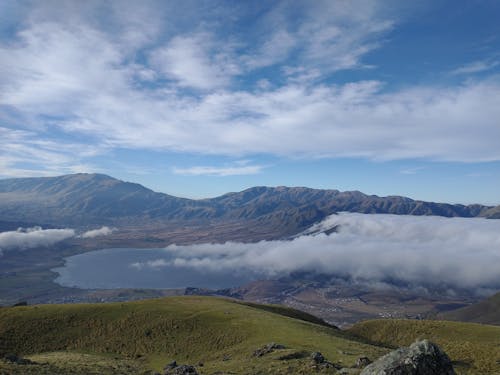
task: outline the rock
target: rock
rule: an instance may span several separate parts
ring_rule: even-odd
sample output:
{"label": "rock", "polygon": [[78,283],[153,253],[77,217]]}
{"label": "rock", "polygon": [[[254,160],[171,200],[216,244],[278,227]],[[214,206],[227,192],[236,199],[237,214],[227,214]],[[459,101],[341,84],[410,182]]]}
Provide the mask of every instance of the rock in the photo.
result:
{"label": "rock", "polygon": [[168,364],[166,368],[165,366],[165,370],[164,375],[198,375],[198,373],[194,366],[188,365],[182,365],[171,367]]}
{"label": "rock", "polygon": [[171,369],[177,367],[177,363],[175,360],[165,366],[164,369],[164,370],[169,369]]}
{"label": "rock", "polygon": [[358,368],[363,368],[367,366],[373,362],[367,357],[363,356],[364,357],[360,357],[356,360],[355,367]]}
{"label": "rock", "polygon": [[333,363],[326,360],[322,353],[318,352],[314,352],[310,354],[311,362],[311,367],[317,370],[333,368],[339,370],[342,366]]}
{"label": "rock", "polygon": [[280,344],[272,343],[270,343],[263,346],[263,347],[258,349],[254,351],[253,356],[258,357],[260,357],[269,353],[273,352],[274,350],[285,349],[285,346]]}
{"label": "rock", "polygon": [[400,348],[389,353],[366,367],[361,373],[361,375],[455,375],[450,359],[437,345],[426,340],[416,342],[405,348]]}
{"label": "rock", "polygon": [[317,364],[321,364],[325,362],[325,359],[323,355],[319,352],[314,352],[311,354],[311,358],[313,362]]}
{"label": "rock", "polygon": [[13,354],[9,354],[4,356],[4,360],[13,363],[20,365],[28,365],[37,364],[37,363],[28,359],[23,358]]}

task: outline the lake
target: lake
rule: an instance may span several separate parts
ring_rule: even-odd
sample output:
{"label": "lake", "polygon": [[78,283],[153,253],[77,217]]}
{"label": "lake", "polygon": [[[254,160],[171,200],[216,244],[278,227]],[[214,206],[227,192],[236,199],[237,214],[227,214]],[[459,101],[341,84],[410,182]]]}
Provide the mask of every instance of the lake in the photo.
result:
{"label": "lake", "polygon": [[163,249],[113,248],[89,252],[65,258],[65,265],[61,267],[52,269],[59,275],[54,281],[63,286],[90,289],[142,288],[147,289],[170,289],[192,287],[219,289],[239,286],[254,280],[258,279],[258,275],[243,274],[239,272],[221,272],[195,269],[189,267],[175,266],[168,264],[173,256]]}

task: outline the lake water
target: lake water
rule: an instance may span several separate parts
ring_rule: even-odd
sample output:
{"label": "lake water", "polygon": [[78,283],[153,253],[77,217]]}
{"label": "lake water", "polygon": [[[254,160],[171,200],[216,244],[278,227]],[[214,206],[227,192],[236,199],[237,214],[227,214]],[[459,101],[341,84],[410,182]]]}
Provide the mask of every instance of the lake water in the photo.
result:
{"label": "lake water", "polygon": [[195,268],[174,266],[168,263],[173,257],[163,249],[113,248],[93,251],[65,258],[65,266],[52,269],[59,274],[55,281],[62,286],[90,289],[140,288],[149,289],[169,289],[191,287],[218,289],[239,286],[257,279],[257,275],[246,275],[236,272],[201,271]]}

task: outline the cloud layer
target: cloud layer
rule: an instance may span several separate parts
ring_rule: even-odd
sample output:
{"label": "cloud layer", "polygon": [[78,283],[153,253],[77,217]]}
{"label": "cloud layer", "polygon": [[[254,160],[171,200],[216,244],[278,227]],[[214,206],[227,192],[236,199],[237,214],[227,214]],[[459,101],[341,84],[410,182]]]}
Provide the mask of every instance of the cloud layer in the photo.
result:
{"label": "cloud layer", "polygon": [[0,251],[17,249],[22,250],[43,246],[50,246],[56,243],[75,236],[75,231],[72,229],[43,229],[40,227],[35,227],[24,229],[21,228],[16,231],[9,231],[0,233]]}
{"label": "cloud layer", "polygon": [[339,232],[331,234],[302,235],[290,241],[264,241],[252,244],[234,243],[185,246],[170,246],[165,249],[168,257],[144,263],[133,264],[135,268],[184,267],[210,271],[251,273],[275,277],[283,276],[295,271],[308,271],[328,274],[358,282],[375,284],[379,283],[400,284],[415,288],[425,288],[445,290],[465,290],[478,293],[500,289],[498,274],[500,262],[500,222],[495,220],[387,215],[369,215],[345,213],[331,216],[309,231],[327,229],[339,225]]}
{"label": "cloud layer", "polygon": [[[410,158],[456,161],[499,161],[500,157],[498,120],[500,112],[496,99],[500,96],[500,82],[496,77],[443,87],[430,84],[385,91],[385,83],[379,79],[337,83],[330,78],[337,71],[369,69],[364,60],[367,54],[382,47],[386,37],[397,25],[396,4],[362,0],[346,2],[278,2],[266,8],[250,2],[236,7],[189,3],[182,7],[168,3],[145,2],[139,6],[133,2],[102,3],[98,2],[45,2],[16,7],[4,16],[6,24],[13,23],[12,32],[0,40],[0,118],[4,125],[0,129],[1,166],[4,175],[64,173],[92,169],[91,158],[118,148],[143,149],[225,155],[233,157],[263,153],[287,157],[349,157],[390,160]],[[475,64],[457,69],[459,75],[482,71],[490,66]],[[253,20],[248,29],[240,28],[247,16]]]}
{"label": "cloud layer", "polygon": [[106,236],[110,234],[117,229],[113,228],[110,228],[106,226],[100,227],[102,228],[87,231],[80,235],[81,238],[93,238],[101,236]]}
{"label": "cloud layer", "polygon": [[44,229],[40,227],[24,228],[20,228],[15,231],[0,232],[0,255],[2,255],[2,251],[13,250],[24,250],[39,247],[47,247],[68,239],[76,237],[85,238],[94,238],[100,236],[105,236],[110,234],[115,230],[105,226],[101,227],[101,228],[85,232],[77,236],[74,229]]}

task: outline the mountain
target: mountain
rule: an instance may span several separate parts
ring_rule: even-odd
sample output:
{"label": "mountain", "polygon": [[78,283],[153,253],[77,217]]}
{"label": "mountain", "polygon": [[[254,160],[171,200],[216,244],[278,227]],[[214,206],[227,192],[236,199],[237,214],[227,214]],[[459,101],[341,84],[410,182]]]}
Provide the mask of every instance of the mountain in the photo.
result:
{"label": "mountain", "polygon": [[500,208],[477,205],[466,205],[425,202],[397,196],[380,197],[355,191],[341,192],[337,190],[323,190],[300,187],[253,187],[240,192],[226,194],[216,198],[195,200],[176,197],[161,193],[157,193],[138,184],[118,180],[102,174],[76,174],[56,177],[0,179],[0,220],[7,222],[30,222],[53,225],[69,225],[80,226],[102,224],[121,225],[170,222],[189,223],[252,221],[262,226],[288,228],[282,232],[294,233],[333,213],[343,211],[366,213],[378,213],[472,217],[480,216],[498,218]]}
{"label": "mountain", "polygon": [[487,324],[500,325],[500,292],[490,297],[475,304],[438,315],[438,318],[443,319],[456,321],[480,323]]}

